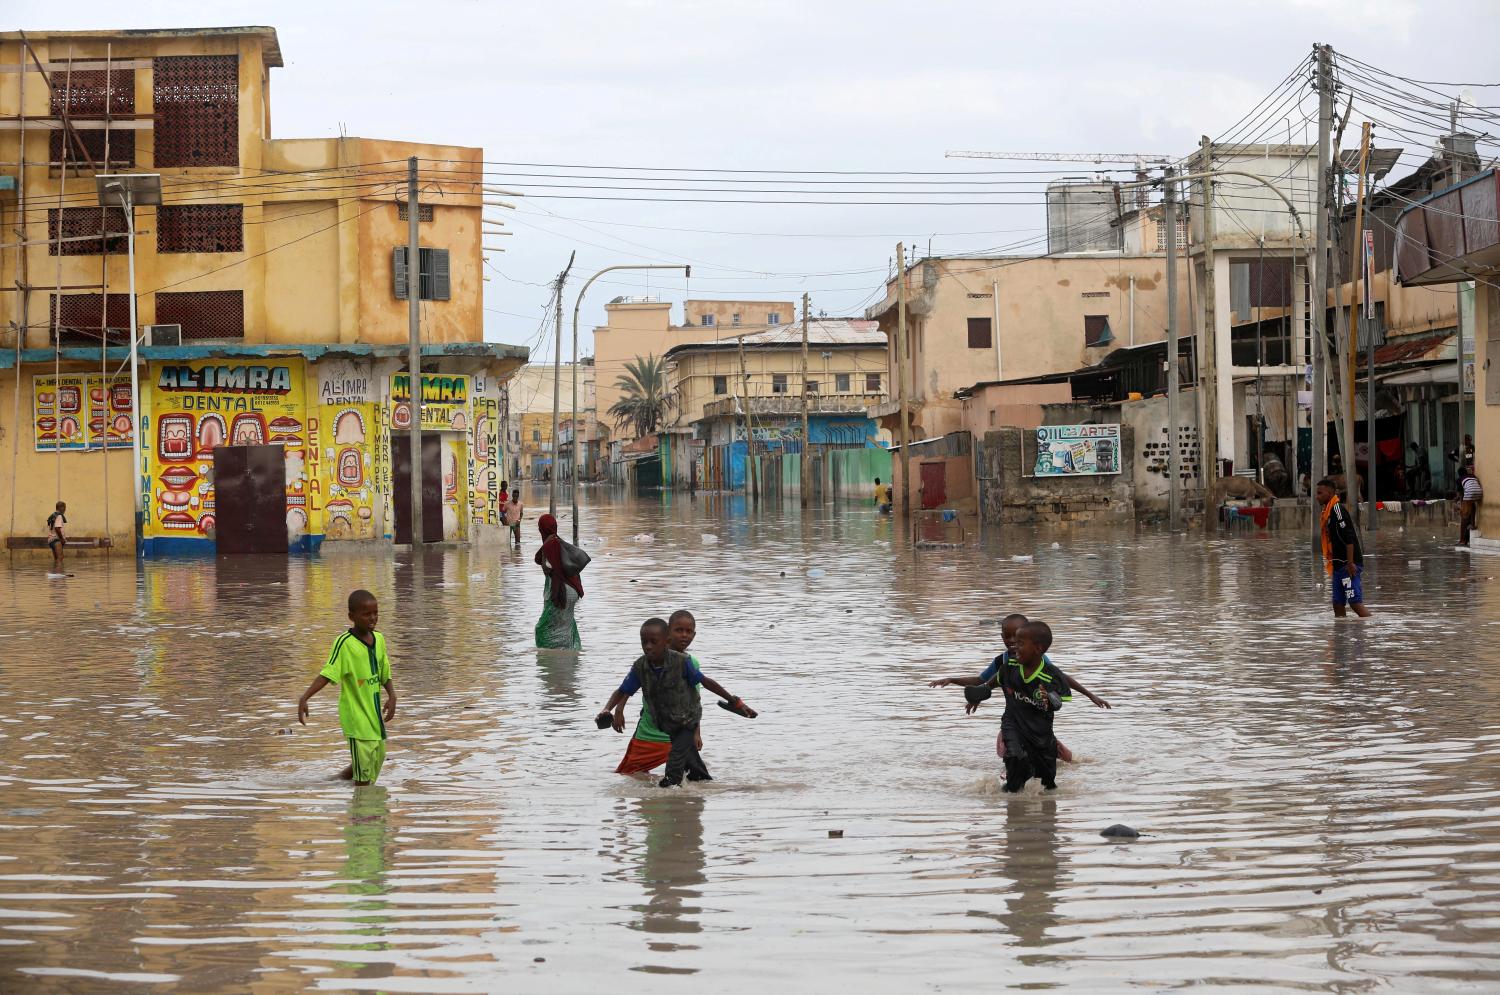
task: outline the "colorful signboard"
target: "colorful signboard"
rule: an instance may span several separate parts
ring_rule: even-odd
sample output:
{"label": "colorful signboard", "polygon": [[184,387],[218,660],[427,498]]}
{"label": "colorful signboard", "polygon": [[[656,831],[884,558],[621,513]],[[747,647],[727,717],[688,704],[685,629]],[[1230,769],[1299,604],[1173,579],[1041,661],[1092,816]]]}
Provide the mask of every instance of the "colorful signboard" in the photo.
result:
{"label": "colorful signboard", "polygon": [[147,536],[187,538],[212,537],[217,520],[213,479],[213,450],[221,445],[282,445],[286,460],[286,515],[289,537],[294,542],[309,531],[311,480],[307,467],[308,430],[304,386],[304,360],[294,357],[252,361],[212,360],[150,365],[150,413],[147,460],[148,488],[146,532]]}
{"label": "colorful signboard", "polygon": [[1035,476],[1092,475],[1116,474],[1121,472],[1120,457],[1121,449],[1120,426],[1116,424],[1089,424],[1083,425],[1044,426],[1036,429],[1037,454],[1034,469]]}
{"label": "colorful signboard", "polygon": [[498,399],[492,397],[476,396],[473,401],[474,420],[468,465],[471,521],[476,525],[499,525],[500,424]]}
{"label": "colorful signboard", "polygon": [[[467,432],[470,426],[470,378],[465,375],[435,374],[421,374],[421,426],[423,430]],[[392,374],[390,388],[391,428],[398,431],[410,429],[412,415],[410,401],[410,376],[405,373]]]}
{"label": "colorful signboard", "polygon": [[376,539],[376,506],[379,493],[376,480],[376,444],[379,426],[379,409],[373,393],[376,385],[365,364],[330,359],[318,365],[317,407],[318,445],[312,450],[311,481],[321,490],[324,533],[329,540]]}
{"label": "colorful signboard", "polygon": [[109,378],[102,374],[64,374],[34,377],[34,446],[40,452],[96,450],[106,448],[129,448],[132,440],[131,391],[129,377]]}

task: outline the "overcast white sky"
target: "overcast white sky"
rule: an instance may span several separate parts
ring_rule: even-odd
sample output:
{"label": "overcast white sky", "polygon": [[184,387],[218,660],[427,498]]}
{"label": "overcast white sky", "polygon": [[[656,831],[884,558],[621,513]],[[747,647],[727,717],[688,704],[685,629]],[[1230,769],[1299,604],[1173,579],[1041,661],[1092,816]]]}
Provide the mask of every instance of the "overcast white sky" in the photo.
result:
{"label": "overcast white sky", "polygon": [[[889,3],[882,0],[759,0],[755,3],[642,0],[526,4],[424,0],[420,3],[223,2],[73,3],[7,0],[7,26],[30,30],[264,24],[277,28],[287,67],[272,74],[275,137],[349,135],[481,146],[490,161],[637,167],[865,171],[1054,170],[1056,175],[1086,175],[1089,166],[944,159],[945,149],[1187,153],[1202,135],[1223,136],[1320,41],[1375,66],[1421,80],[1500,81],[1500,4],[1487,0],[1436,13],[1408,0],[1262,0],[1258,3]],[[576,275],[618,263],[691,261],[693,280],[625,273],[594,287],[584,307],[584,328],[603,320],[603,303],[617,294],[795,299],[808,290],[815,311],[856,312],[880,286],[898,238],[947,254],[1023,242],[1044,233],[1040,187],[1050,176],[1032,172],[968,178],[1009,182],[992,206],[785,206],[524,198],[486,285],[486,337],[550,351],[550,329],[539,325],[551,280],[577,248]],[[863,177],[867,189],[912,191],[920,177]],[[1278,129],[1301,141],[1308,100]],[[609,191],[532,188],[531,194],[615,195]],[[1480,90],[1476,102],[1500,105],[1500,89]],[[504,186],[557,180],[496,176]],[[882,194],[883,200],[956,199]],[[807,189],[807,177],[780,187]]]}

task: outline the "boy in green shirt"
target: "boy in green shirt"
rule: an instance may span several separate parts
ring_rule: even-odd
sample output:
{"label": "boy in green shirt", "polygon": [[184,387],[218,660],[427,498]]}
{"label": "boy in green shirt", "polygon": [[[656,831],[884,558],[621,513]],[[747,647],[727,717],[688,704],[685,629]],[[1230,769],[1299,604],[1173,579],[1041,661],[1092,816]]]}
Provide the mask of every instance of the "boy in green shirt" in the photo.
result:
{"label": "boy in green shirt", "polygon": [[[326,664],[298,701],[298,721],[305,726],[311,697],[331,683],[339,686],[339,714],[341,726],[349,744],[351,763],[339,774],[342,779],[352,779],[357,786],[373,784],[378,777],[386,755],[386,724],[395,717],[397,696],[394,690],[384,636],[374,628],[378,621],[378,601],[370,591],[357,590],[348,597],[348,617],[353,627],[336,639]],[[384,688],[387,696],[383,709],[379,689]]]}

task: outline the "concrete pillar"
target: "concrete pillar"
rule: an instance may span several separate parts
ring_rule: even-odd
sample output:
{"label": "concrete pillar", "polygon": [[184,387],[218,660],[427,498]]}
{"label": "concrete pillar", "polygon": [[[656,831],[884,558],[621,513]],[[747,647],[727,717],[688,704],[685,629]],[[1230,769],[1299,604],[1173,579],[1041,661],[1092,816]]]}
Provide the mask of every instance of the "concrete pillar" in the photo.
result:
{"label": "concrete pillar", "polygon": [[1218,361],[1216,365],[1216,409],[1217,449],[1220,458],[1234,459],[1236,454],[1236,436],[1231,339],[1231,290],[1229,273],[1230,261],[1226,253],[1215,253],[1213,257],[1214,275],[1213,333]]}

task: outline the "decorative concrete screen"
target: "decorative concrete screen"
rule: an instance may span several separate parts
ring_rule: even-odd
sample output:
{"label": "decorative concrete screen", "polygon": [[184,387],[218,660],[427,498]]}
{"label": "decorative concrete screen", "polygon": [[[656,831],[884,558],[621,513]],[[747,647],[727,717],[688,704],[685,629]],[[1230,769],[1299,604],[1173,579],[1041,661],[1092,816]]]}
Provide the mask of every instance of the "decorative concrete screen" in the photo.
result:
{"label": "decorative concrete screen", "polygon": [[1035,430],[1037,449],[1033,472],[1035,476],[1067,476],[1117,474],[1121,472],[1121,441],[1120,424],[1085,424],[1080,425],[1043,426]]}

